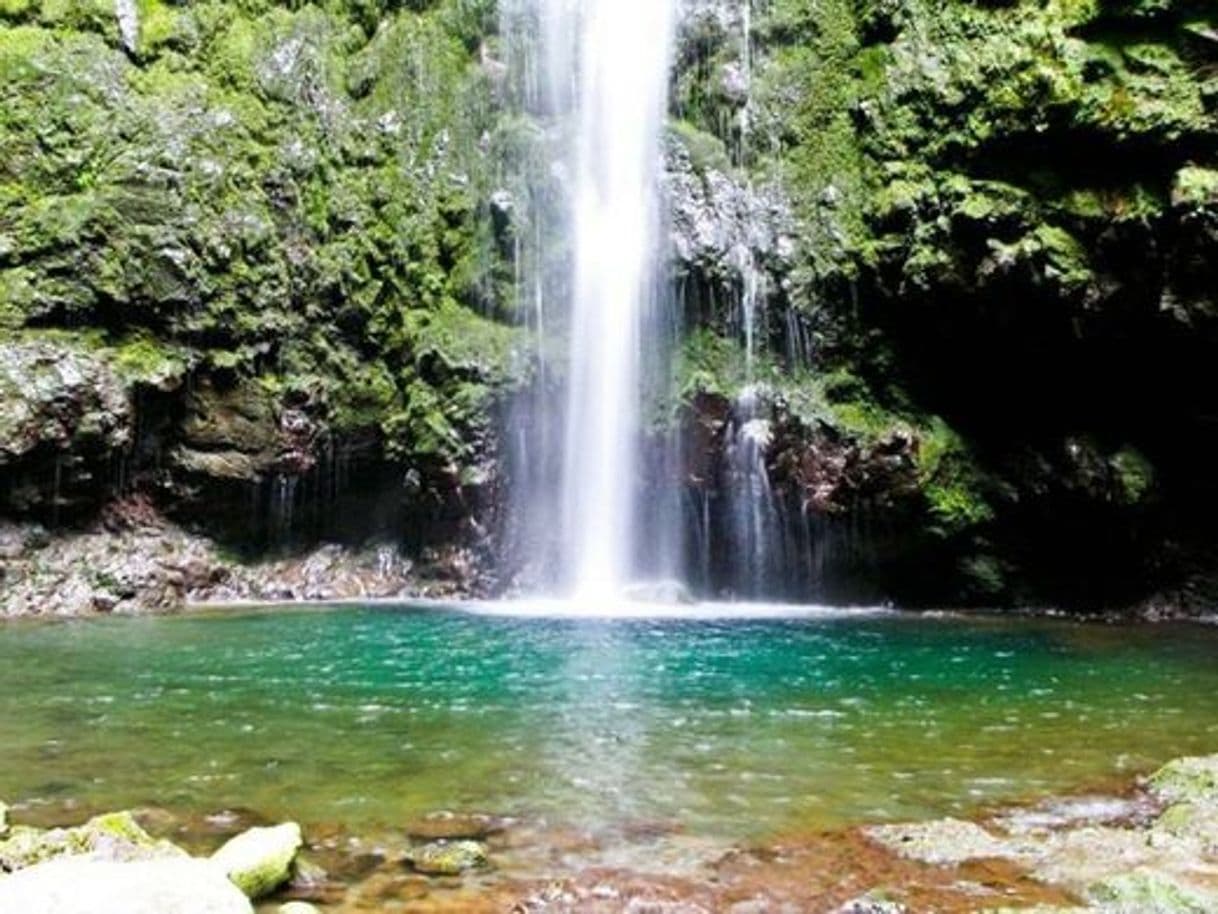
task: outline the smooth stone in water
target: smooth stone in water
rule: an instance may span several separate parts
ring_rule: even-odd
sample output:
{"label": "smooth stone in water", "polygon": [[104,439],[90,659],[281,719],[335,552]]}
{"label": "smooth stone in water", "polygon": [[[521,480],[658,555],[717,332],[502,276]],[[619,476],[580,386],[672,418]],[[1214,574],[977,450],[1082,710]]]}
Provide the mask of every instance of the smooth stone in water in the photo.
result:
{"label": "smooth stone in water", "polygon": [[0,911],[16,914],[253,914],[249,900],[211,862],[186,858],[131,862],[111,862],[74,858],[44,863],[0,879]]}
{"label": "smooth stone in water", "polygon": [[0,801],[0,838],[3,838],[7,834],[8,828],[7,816],[9,808],[3,801]]}
{"label": "smooth stone in water", "polygon": [[315,906],[309,903],[300,901],[292,901],[282,905],[277,909],[277,914],[320,914],[320,910]]}
{"label": "smooth stone in water", "polygon": [[406,856],[406,860],[417,872],[434,876],[455,876],[467,871],[484,867],[488,864],[487,847],[478,841],[460,840],[458,841],[437,841],[412,849]]}
{"label": "smooth stone in water", "polygon": [[260,898],[290,879],[293,862],[303,842],[300,825],[290,822],[273,827],[253,828],[231,839],[212,856],[211,862],[219,866],[232,882],[250,898]]}
{"label": "smooth stone in water", "polygon": [[437,813],[414,822],[407,827],[406,832],[411,838],[422,841],[455,840],[461,839],[482,840],[507,828],[509,821],[499,817],[477,814]]}

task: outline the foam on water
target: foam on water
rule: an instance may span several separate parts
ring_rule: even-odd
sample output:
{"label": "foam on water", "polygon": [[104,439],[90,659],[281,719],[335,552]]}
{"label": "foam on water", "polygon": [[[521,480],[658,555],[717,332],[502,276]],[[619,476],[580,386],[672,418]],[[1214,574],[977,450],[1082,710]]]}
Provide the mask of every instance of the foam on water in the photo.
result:
{"label": "foam on water", "polygon": [[590,597],[575,599],[526,599],[487,601],[473,601],[436,605],[479,615],[544,619],[723,620],[857,619],[894,614],[894,610],[882,607],[836,607],[816,605],[761,602],[698,602],[690,603],[624,599],[619,596]]}

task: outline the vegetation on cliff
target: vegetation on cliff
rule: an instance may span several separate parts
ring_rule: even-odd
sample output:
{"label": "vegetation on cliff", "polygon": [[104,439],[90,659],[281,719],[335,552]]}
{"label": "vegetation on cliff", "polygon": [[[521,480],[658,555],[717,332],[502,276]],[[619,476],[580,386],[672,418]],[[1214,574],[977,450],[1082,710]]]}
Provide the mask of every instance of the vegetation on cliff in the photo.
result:
{"label": "vegetation on cliff", "polygon": [[[1198,459],[1213,443],[1213,395],[1204,373],[1214,351],[1215,167],[1218,163],[1218,23],[1209,4],[1193,2],[922,2],[918,0],[775,0],[754,24],[753,91],[734,97],[723,89],[742,52],[729,36],[698,44],[705,89],[680,84],[686,115],[733,149],[743,122],[752,132],[738,163],[750,182],[781,181],[799,223],[797,252],[772,289],[765,337],[791,366],[793,327],[806,327],[816,376],[850,375],[834,409],[817,412],[823,427],[860,442],[877,429],[909,428],[922,472],[904,511],[855,505],[908,524],[897,550],[882,561],[890,590],[915,600],[958,599],[1112,605],[1147,599],[1156,587],[1180,586],[1167,603],[1204,602],[1211,559],[1204,529],[1216,493]],[[730,339],[730,320],[720,319],[716,332]],[[807,395],[819,385],[796,382]]]}
{"label": "vegetation on cliff", "polygon": [[[1215,561],[1205,528],[1217,493],[1207,467],[1217,406],[1206,372],[1214,351],[1218,249],[1218,19],[1201,0],[766,0],[746,27],[733,4],[692,3],[682,26],[668,142],[677,288],[687,324],[676,363],[675,400],[656,405],[656,425],[680,424],[695,470],[703,447],[719,448],[745,385],[759,388],[773,429],[765,460],[776,490],[800,514],[829,520],[875,516],[901,534],[881,537],[868,570],[881,594],[905,600],[1130,604],[1159,595],[1172,606],[1203,601]],[[472,518],[501,502],[504,467],[498,442],[504,398],[533,381],[530,347],[514,315],[511,171],[530,161],[533,126],[510,113],[492,0],[140,3],[126,20],[108,2],[0,2],[0,402],[0,512],[60,525],[134,489],[236,541],[276,542],[288,527],[333,537],[407,528],[417,541],[486,538]],[[760,281],[758,351],[744,370],[741,300],[748,270]]]}

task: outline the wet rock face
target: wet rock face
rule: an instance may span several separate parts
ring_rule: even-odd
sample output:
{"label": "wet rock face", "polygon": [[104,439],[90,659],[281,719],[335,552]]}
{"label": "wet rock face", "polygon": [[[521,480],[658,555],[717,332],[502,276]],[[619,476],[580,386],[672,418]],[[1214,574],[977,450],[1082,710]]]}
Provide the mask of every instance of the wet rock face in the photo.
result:
{"label": "wet rock face", "polygon": [[132,444],[132,415],[131,392],[112,367],[96,355],[75,346],[42,340],[13,342],[0,346],[0,507],[23,513],[40,511],[48,514],[98,503],[105,498],[112,474],[111,463]]}
{"label": "wet rock face", "polygon": [[[843,434],[834,426],[810,422],[791,411],[783,401],[767,401],[761,412],[765,419],[752,419],[752,423],[763,423],[765,431],[760,437],[770,487],[789,496],[805,511],[826,516],[849,512],[860,500],[886,501],[891,505],[918,494],[918,438],[910,429],[895,429],[875,442],[867,442]],[[686,417],[687,442],[686,484],[698,490],[714,491],[727,485],[729,471],[722,463],[727,447],[724,439],[732,425],[744,422],[740,407],[721,395],[703,394],[695,398]]]}
{"label": "wet rock face", "polygon": [[741,287],[748,273],[756,274],[771,287],[773,296],[780,294],[783,280],[794,264],[796,229],[790,203],[779,185],[770,183],[756,187],[744,183],[740,173],[733,174],[719,141],[711,136],[673,131],[666,146],[666,188],[671,207],[670,237],[680,284],[682,280],[719,288],[721,294]]}

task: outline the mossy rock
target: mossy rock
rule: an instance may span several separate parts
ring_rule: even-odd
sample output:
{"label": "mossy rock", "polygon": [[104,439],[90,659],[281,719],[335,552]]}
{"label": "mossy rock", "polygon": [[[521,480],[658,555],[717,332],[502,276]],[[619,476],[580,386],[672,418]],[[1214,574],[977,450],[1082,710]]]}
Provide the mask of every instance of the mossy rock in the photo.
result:
{"label": "mossy rock", "polygon": [[289,822],[273,827],[251,829],[233,838],[213,854],[211,860],[225,872],[230,880],[251,899],[263,897],[276,889],[290,878],[293,863],[303,843],[302,833],[299,824]]}
{"label": "mossy rock", "polygon": [[1218,904],[1218,896],[1184,885],[1161,873],[1142,869],[1104,880],[1088,888],[1087,895],[1107,914],[1212,914]]}
{"label": "mossy rock", "polygon": [[1154,827],[1155,832],[1191,841],[1197,842],[1209,852],[1218,851],[1218,803],[1211,802],[1201,803],[1182,802],[1174,804],[1164,811],[1156,821]]}
{"label": "mossy rock", "polygon": [[13,872],[63,857],[83,856],[95,860],[125,862],[186,856],[184,852],[169,842],[155,839],[141,828],[131,813],[125,811],[98,816],[77,827],[45,830],[26,826],[11,826],[0,844],[0,870]]}
{"label": "mossy rock", "polygon": [[1174,179],[1172,193],[1172,201],[1176,206],[1187,207],[1205,206],[1218,203],[1218,170],[1204,167],[1188,166],[1177,172]]}
{"label": "mossy rock", "polygon": [[1180,758],[1168,763],[1148,778],[1147,787],[1159,798],[1170,803],[1205,803],[1218,804],[1218,755]]}
{"label": "mossy rock", "polygon": [[405,859],[415,871],[432,876],[457,876],[467,871],[484,868],[490,863],[486,845],[478,841],[466,840],[436,841],[411,849]]}

